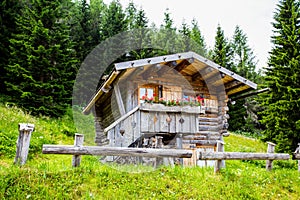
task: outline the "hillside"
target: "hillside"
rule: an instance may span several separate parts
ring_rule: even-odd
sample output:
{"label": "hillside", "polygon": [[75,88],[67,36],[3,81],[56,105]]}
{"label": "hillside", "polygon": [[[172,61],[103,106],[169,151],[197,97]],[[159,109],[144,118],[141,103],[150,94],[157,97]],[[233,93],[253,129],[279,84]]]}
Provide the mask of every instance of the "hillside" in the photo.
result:
{"label": "hillside", "polygon": [[[202,168],[162,167],[155,170],[140,166],[136,167],[132,166],[114,167],[100,163],[97,156],[84,156],[80,168],[71,168],[71,156],[53,155],[41,155],[42,144],[73,144],[73,134],[77,131],[69,114],[60,119],[52,119],[44,117],[37,118],[29,115],[14,107],[0,106],[0,199],[300,199],[300,176],[296,169],[296,161],[280,161],[275,162],[273,171],[266,173],[264,161],[226,161],[226,169],[222,169],[221,174],[214,174],[213,168]],[[12,165],[15,153],[15,144],[18,134],[17,126],[21,121],[35,124],[36,129],[32,136],[29,159],[25,166],[21,167]],[[267,145],[259,141],[233,134],[226,139],[225,151],[253,152],[265,152]],[[89,123],[85,121],[83,124]]]}

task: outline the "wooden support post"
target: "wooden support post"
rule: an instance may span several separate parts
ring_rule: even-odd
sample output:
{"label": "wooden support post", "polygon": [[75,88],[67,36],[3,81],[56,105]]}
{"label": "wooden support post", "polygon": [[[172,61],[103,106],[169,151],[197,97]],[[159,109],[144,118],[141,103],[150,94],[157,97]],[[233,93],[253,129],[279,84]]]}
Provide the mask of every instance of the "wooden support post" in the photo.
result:
{"label": "wooden support post", "polygon": [[[215,166],[214,171],[215,173],[219,173],[222,166],[223,160],[216,160],[215,162]],[[224,144],[225,144],[224,142],[219,140],[218,142],[217,140],[217,152],[224,152]]]}
{"label": "wooden support post", "polygon": [[[268,146],[267,149],[267,153],[273,153],[275,152],[275,148],[276,144],[269,142],[267,142]],[[273,160],[266,160],[266,169],[267,171],[271,171],[272,170],[272,166]]]}
{"label": "wooden support post", "polygon": [[[182,139],[182,134],[178,134],[180,135],[176,138],[176,141],[177,149],[182,149],[183,147],[182,142],[183,144]],[[183,158],[179,158],[179,163],[182,167],[183,165]]]}
{"label": "wooden support post", "polygon": [[30,142],[31,134],[34,130],[34,124],[19,123],[19,134],[17,142],[16,156],[14,160],[14,164],[24,165],[26,162],[28,154]]}
{"label": "wooden support post", "polygon": [[[163,137],[161,136],[156,136],[156,148],[161,149],[163,148],[163,140],[162,142]],[[155,166],[155,168],[161,166],[159,165],[163,164],[163,158],[156,157],[155,162],[154,168]]]}
{"label": "wooden support post", "polygon": [[[74,142],[74,147],[82,147],[83,145],[84,139],[84,135],[82,134],[77,134],[76,132]],[[80,166],[81,158],[81,156],[79,155],[73,155],[72,161],[72,165],[73,167],[77,167]]]}

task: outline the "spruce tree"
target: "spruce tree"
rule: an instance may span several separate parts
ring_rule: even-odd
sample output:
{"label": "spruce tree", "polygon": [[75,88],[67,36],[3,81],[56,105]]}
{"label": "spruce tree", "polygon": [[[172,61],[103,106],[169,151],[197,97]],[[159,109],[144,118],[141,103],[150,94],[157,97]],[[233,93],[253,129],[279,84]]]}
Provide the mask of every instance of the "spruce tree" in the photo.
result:
{"label": "spruce tree", "polygon": [[[128,22],[126,18],[126,14],[122,6],[119,1],[115,0],[113,0],[104,11],[101,25],[100,34],[101,38],[104,40],[109,39],[111,45],[109,49],[108,48],[106,53],[107,59],[114,55],[118,55],[121,56],[120,54],[125,53],[123,52],[122,51],[122,47],[126,46],[127,39],[124,34],[120,34],[127,31],[128,29]],[[124,57],[122,58],[119,59],[114,62],[119,62],[124,61]],[[111,70],[111,66],[107,71],[108,74]],[[114,37],[118,34],[120,35],[116,37]]]}
{"label": "spruce tree", "polygon": [[201,55],[206,56],[207,56],[207,50],[205,40],[200,30],[198,23],[196,19],[193,19],[191,23],[192,23],[191,31],[190,36],[191,40],[195,42],[195,43],[191,48],[195,51]]}
{"label": "spruce tree", "polygon": [[107,9],[105,9],[102,20],[102,24],[100,32],[101,34],[101,36],[104,40],[124,31],[128,30],[126,15],[119,1],[115,0],[113,0],[109,5]]}
{"label": "spruce tree", "polygon": [[156,47],[155,53],[152,55],[162,55],[179,52],[182,50],[178,44],[179,43],[180,45],[180,37],[178,40],[178,37],[174,23],[174,22],[168,9],[167,8],[164,14],[164,18],[163,22],[160,26],[160,27],[157,31],[153,32],[151,40],[152,44]]}
{"label": "spruce tree", "polygon": [[235,31],[233,37],[232,44],[234,56],[233,58],[234,60],[234,67],[232,70],[242,76],[253,81],[255,81],[257,77],[257,73],[255,72],[256,64],[257,62],[252,49],[250,48],[248,44],[248,40],[247,36],[242,30],[239,26],[236,26]]}
{"label": "spruce tree", "polygon": [[0,56],[0,72],[1,76],[0,81],[0,93],[5,94],[6,92],[6,87],[5,83],[7,76],[6,71],[5,69],[8,64],[8,61],[10,56],[10,52],[9,48],[10,44],[10,40],[13,34],[16,33],[16,19],[19,15],[20,14],[20,10],[22,7],[22,2],[18,0],[4,0],[0,2]]}
{"label": "spruce tree", "polygon": [[14,35],[10,45],[11,56],[9,63],[6,69],[8,74],[9,79],[6,83],[12,102],[36,115],[40,114],[57,117],[63,115],[67,106],[71,105],[72,88],[76,73],[76,55],[73,49],[73,45],[70,39],[67,17],[69,13],[71,2],[67,0],[46,1],[40,0],[32,0],[22,8],[22,14],[17,21],[17,27],[18,33]]}
{"label": "spruce tree", "polygon": [[233,66],[233,61],[232,63],[233,57],[233,53],[230,42],[228,40],[225,36],[223,31],[220,25],[218,25],[216,34],[215,38],[215,42],[213,50],[211,54],[212,60],[216,63],[230,70],[234,71]]}
{"label": "spruce tree", "polygon": [[[223,45],[224,47],[225,55],[222,51],[222,47],[217,47],[222,40],[223,35],[222,30],[218,27],[216,39],[215,52],[215,60],[219,60],[218,55],[223,57],[223,66],[236,73],[252,81],[256,82],[259,77],[258,73],[255,71],[256,65],[256,60],[252,49],[249,47],[247,35],[243,32],[239,26],[236,26],[234,34],[231,42],[226,44],[226,41]],[[252,96],[247,98],[238,100],[235,105],[229,103],[229,112],[230,116],[229,123],[229,130],[236,131],[255,132],[258,131],[254,128],[258,126],[257,115],[257,111],[252,109],[257,107],[256,105],[257,103]]]}
{"label": "spruce tree", "polygon": [[191,50],[191,32],[190,28],[186,22],[184,21],[183,21],[180,29],[178,30],[180,34],[181,38],[179,38],[181,43],[182,48],[181,52],[186,52]]}
{"label": "spruce tree", "polygon": [[147,29],[148,25],[148,19],[146,16],[145,12],[142,8],[138,9],[135,6],[131,1],[126,10],[127,15],[126,16],[127,19],[130,38],[128,39],[129,43],[130,46],[136,50],[127,53],[126,59],[128,60],[143,59],[141,58],[151,57],[151,49],[145,47],[146,45],[147,47],[150,42],[149,31],[149,29]]}
{"label": "spruce tree", "polygon": [[270,87],[270,92],[266,94],[261,95],[262,105],[264,109],[261,122],[265,125],[266,129],[263,132],[265,142],[266,141],[271,141],[277,144],[276,149],[282,152],[294,152],[300,140],[300,66],[299,62],[300,58],[300,13],[299,6],[300,2],[297,0],[281,0],[278,5],[274,17],[272,41],[273,45],[268,62],[268,66],[266,69],[266,75],[265,79],[266,87]]}

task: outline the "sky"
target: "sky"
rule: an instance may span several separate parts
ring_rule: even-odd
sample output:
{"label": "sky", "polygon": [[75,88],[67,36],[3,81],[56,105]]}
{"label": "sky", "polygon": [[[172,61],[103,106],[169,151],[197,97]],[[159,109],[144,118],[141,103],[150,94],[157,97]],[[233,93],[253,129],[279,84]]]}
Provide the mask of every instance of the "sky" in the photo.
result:
{"label": "sky", "polygon": [[[198,25],[208,47],[212,48],[214,44],[214,37],[215,37],[218,24],[221,26],[226,37],[231,38],[234,32],[236,25],[239,25],[248,38],[248,43],[254,52],[258,62],[256,67],[261,68],[266,65],[268,57],[268,53],[271,49],[272,45],[270,41],[270,38],[272,34],[272,29],[273,16],[277,6],[276,5],[280,0],[119,0],[124,7],[127,7],[129,2],[133,1],[137,8],[143,8],[150,23],[155,23],[158,27],[163,23],[164,13],[168,7],[172,19],[178,29],[184,21],[189,24],[194,17],[198,22]],[[104,0],[105,3],[109,3],[112,0]]]}

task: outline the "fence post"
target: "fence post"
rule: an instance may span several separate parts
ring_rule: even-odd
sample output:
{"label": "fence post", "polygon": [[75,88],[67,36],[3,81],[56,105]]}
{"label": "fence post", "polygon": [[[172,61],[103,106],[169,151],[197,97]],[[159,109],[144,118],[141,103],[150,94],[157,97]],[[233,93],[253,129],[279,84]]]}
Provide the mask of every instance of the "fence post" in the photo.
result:
{"label": "fence post", "polygon": [[[224,160],[217,160],[215,161],[215,165],[214,172],[216,173],[220,172],[220,169],[224,166],[223,161]],[[218,142],[217,140],[217,152],[224,152],[224,144],[225,144],[224,142],[219,140]]]}
{"label": "fence post", "polygon": [[[79,147],[83,146],[84,139],[84,135],[82,134],[76,134],[78,133],[75,134],[74,145],[75,147]],[[79,155],[73,155],[72,161],[72,165],[73,167],[77,167],[80,166],[81,158],[81,156]]]}
{"label": "fence post", "polygon": [[[277,145],[271,142],[267,142],[268,146],[267,149],[267,153],[274,153],[275,151],[275,146]],[[271,171],[272,170],[272,166],[273,160],[266,160],[266,169],[267,171]]]}
{"label": "fence post", "polygon": [[21,166],[25,164],[28,156],[29,146],[30,144],[31,134],[34,130],[34,124],[19,123],[18,128],[19,126],[19,134],[17,142],[16,156],[14,160],[14,164],[20,164]]}
{"label": "fence post", "polygon": [[[298,147],[294,153],[295,154],[300,154],[300,143],[298,143]],[[300,173],[300,160],[298,160],[298,170]]]}

